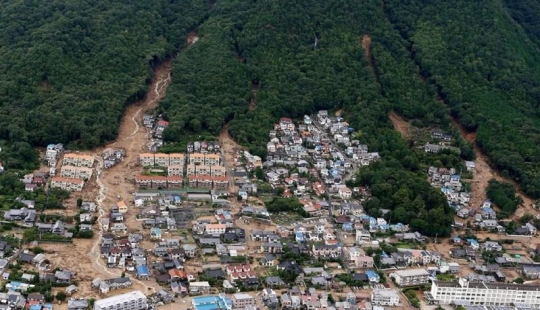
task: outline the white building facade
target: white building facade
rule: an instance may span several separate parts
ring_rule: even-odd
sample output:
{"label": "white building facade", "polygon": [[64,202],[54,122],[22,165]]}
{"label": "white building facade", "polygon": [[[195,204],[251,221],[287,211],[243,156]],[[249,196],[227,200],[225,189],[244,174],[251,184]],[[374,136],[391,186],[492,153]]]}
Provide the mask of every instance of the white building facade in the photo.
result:
{"label": "white building facade", "polygon": [[378,288],[372,290],[371,299],[372,304],[376,305],[385,306],[398,306],[400,302],[399,294],[394,290],[386,289],[376,289]]}
{"label": "white building facade", "polygon": [[127,293],[110,297],[104,299],[96,300],[94,306],[94,310],[138,310],[147,309],[148,305],[148,301],[145,295],[140,291],[135,291]]}
{"label": "white building facade", "polygon": [[429,282],[429,273],[424,269],[408,269],[406,270],[400,270],[396,271],[390,275],[395,281],[399,286],[410,286],[426,284]]}
{"label": "white building facade", "polygon": [[478,282],[470,282],[466,279],[460,277],[459,281],[446,282],[444,281],[434,281],[431,288],[430,297],[434,300],[442,304],[449,304],[455,301],[466,301],[476,305],[507,305],[520,303],[535,306],[540,306],[540,286],[536,285],[537,286],[518,284],[492,283]]}

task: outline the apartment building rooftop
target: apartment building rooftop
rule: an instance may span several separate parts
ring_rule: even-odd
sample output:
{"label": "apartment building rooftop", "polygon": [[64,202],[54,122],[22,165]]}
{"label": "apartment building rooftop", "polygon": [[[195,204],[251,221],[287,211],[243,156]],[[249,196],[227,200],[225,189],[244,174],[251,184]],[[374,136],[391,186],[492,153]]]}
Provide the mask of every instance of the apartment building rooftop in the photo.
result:
{"label": "apartment building rooftop", "polygon": [[468,284],[462,285],[457,281],[442,281],[436,280],[432,282],[434,282],[437,286],[442,287],[462,287],[466,286],[470,288],[486,289],[503,290],[517,290],[536,291],[540,291],[540,286],[536,286],[524,284],[504,283],[491,283],[475,281],[471,282],[464,282]]}
{"label": "apartment building rooftop", "polygon": [[429,275],[429,271],[428,273],[425,269],[407,269],[405,270],[399,270],[395,271],[395,274],[399,275],[400,277],[417,276]]}
{"label": "apartment building rooftop", "polygon": [[134,300],[142,299],[146,299],[146,296],[140,291],[133,291],[128,293],[112,296],[108,298],[97,300],[95,302],[95,308],[100,309],[106,309],[110,307],[114,307],[119,304],[128,303]]}

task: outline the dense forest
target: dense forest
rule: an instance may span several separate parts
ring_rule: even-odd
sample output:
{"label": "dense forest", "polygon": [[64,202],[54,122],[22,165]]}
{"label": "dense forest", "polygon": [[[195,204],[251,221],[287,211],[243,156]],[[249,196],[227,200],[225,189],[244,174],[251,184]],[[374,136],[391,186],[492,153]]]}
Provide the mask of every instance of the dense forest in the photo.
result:
{"label": "dense forest", "polygon": [[526,193],[535,198],[540,198],[540,112],[540,52],[538,42],[538,1],[506,1],[507,6],[501,1],[454,1],[412,0],[408,1],[385,0],[385,10],[399,32],[410,44],[411,54],[427,83],[436,87],[440,96],[450,108],[451,113],[466,129],[477,133],[477,141],[496,167],[519,182]]}
{"label": "dense forest", "polygon": [[74,146],[92,147],[115,138],[125,104],[132,102],[145,93],[147,82],[152,76],[151,66],[156,60],[163,59],[174,53],[185,40],[186,34],[200,23],[207,13],[207,2],[198,0],[169,1],[163,0],[135,1],[55,0],[47,1],[25,0],[3,1],[0,13],[0,57],[2,61],[0,65],[0,139],[43,146],[49,143],[70,143]]}
{"label": "dense forest", "polygon": [[[519,181],[527,194],[540,198],[540,52],[540,9],[537,1],[512,1],[500,0],[472,1],[398,0],[304,1],[218,0],[215,4],[204,0],[100,1],[53,1],[9,0],[0,11],[0,55],[3,59],[0,70],[0,161],[12,168],[28,168],[27,163],[36,159],[30,148],[60,141],[74,147],[93,147],[115,138],[123,108],[143,95],[152,73],[152,65],[179,52],[188,32],[197,29],[200,38],[197,43],[178,54],[172,65],[173,80],[158,110],[172,124],[163,132],[167,150],[179,148],[194,137],[216,137],[225,125],[237,142],[248,147],[253,153],[264,156],[268,130],[282,116],[297,118],[324,109],[341,112],[354,129],[354,136],[382,155],[383,160],[361,171],[353,185],[369,185],[375,198],[365,205],[371,215],[380,215],[380,208],[393,210],[387,215],[395,221],[407,222],[422,233],[441,236],[449,234],[452,214],[441,193],[427,184],[425,170],[428,165],[460,167],[458,155],[450,153],[427,156],[410,147],[392,127],[388,114],[393,110],[417,126],[450,130],[450,117],[456,119],[466,130],[477,133],[477,142],[499,170]],[[474,156],[470,145],[455,136],[463,160]]]}

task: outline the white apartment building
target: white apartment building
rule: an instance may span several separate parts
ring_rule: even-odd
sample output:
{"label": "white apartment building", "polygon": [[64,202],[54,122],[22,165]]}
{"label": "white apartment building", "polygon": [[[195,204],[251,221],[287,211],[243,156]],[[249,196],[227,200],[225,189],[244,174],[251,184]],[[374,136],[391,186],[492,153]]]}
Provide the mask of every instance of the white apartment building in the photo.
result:
{"label": "white apartment building", "polygon": [[233,309],[235,310],[239,310],[247,308],[250,306],[255,306],[256,304],[254,297],[253,297],[247,293],[236,293],[232,295]]}
{"label": "white apartment building", "polygon": [[426,297],[442,304],[449,304],[455,301],[467,301],[475,305],[494,305],[527,304],[533,306],[540,306],[540,286],[527,285],[521,284],[489,283],[481,282],[469,282],[467,279],[461,278],[457,281],[433,281],[431,291]]}
{"label": "white apartment building", "polygon": [[155,165],[158,166],[162,167],[166,167],[170,165],[170,161],[169,154],[159,153],[155,153],[154,156]]}
{"label": "white apartment building", "polygon": [[181,165],[183,166],[185,162],[185,158],[184,154],[180,153],[170,153],[169,156],[170,165]]}
{"label": "white apartment building", "polygon": [[171,165],[167,167],[168,169],[168,176],[183,176],[184,166],[182,165]]}
{"label": "white apartment building", "polygon": [[89,155],[80,154],[76,154],[70,153],[72,154],[65,154],[63,160],[63,165],[70,165],[80,167],[87,167],[91,168],[93,165],[94,161],[94,157]]}
{"label": "white apartment building", "polygon": [[204,164],[204,154],[200,153],[194,153],[189,155],[189,165],[192,165],[199,164],[197,165]]}
{"label": "white apartment building", "polygon": [[193,165],[189,164],[191,165],[186,165],[186,173],[188,176],[193,175],[195,175],[197,166],[195,165]]}
{"label": "white apartment building", "polygon": [[212,166],[211,169],[211,176],[225,176],[226,174],[226,168],[223,166]]}
{"label": "white apartment building", "polygon": [[424,269],[407,269],[405,270],[398,270],[390,274],[390,275],[395,281],[397,285],[402,286],[410,286],[426,284],[429,282],[429,278],[430,274]]}
{"label": "white apartment building", "polygon": [[139,161],[141,166],[159,166],[163,167],[174,166],[183,166],[185,162],[185,155],[181,153],[173,153],[169,154],[163,153],[143,153],[139,155]]}
{"label": "white apartment building", "polygon": [[196,165],[195,168],[195,175],[199,176],[204,175],[211,175],[211,167],[207,165]]}
{"label": "white apartment building", "polygon": [[376,305],[385,306],[398,306],[400,302],[399,294],[394,290],[388,289],[382,289],[374,288],[371,294],[371,300],[372,304]]}
{"label": "white apartment building", "polygon": [[110,297],[104,299],[96,300],[94,304],[94,310],[132,310],[147,309],[147,299],[145,295],[140,291],[135,291],[127,293]]}
{"label": "white apartment building", "polygon": [[207,234],[218,235],[224,234],[226,230],[226,225],[224,224],[207,224],[205,227],[205,231]]}
{"label": "white apartment building", "polygon": [[140,165],[143,166],[154,166],[155,162],[154,154],[152,153],[141,153],[139,156]]}
{"label": "white apartment building", "polygon": [[68,178],[77,178],[89,180],[92,176],[93,170],[92,168],[84,167],[79,167],[67,165],[63,165],[65,166],[62,166],[60,176]]}
{"label": "white apartment building", "polygon": [[83,188],[84,184],[84,180],[76,178],[54,177],[51,180],[51,187],[56,187],[64,189],[70,191],[81,191]]}
{"label": "white apartment building", "polygon": [[204,159],[204,165],[213,166],[217,166],[221,165],[221,158],[219,154],[205,154]]}

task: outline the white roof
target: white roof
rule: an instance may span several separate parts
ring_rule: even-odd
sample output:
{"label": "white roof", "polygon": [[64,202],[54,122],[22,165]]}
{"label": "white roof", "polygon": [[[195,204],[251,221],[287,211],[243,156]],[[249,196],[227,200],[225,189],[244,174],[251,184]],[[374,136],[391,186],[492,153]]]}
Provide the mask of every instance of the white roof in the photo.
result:
{"label": "white roof", "polygon": [[95,301],[95,306],[101,308],[101,309],[111,307],[109,306],[114,306],[118,304],[121,304],[125,302],[128,302],[139,299],[143,299],[146,300],[146,296],[140,291],[135,291],[123,294],[114,296],[107,298]]}
{"label": "white roof", "polygon": [[233,296],[235,300],[248,299],[253,299],[253,297],[247,293],[237,293],[233,294]]}
{"label": "white roof", "polygon": [[396,274],[401,277],[414,276],[425,275],[429,275],[429,273],[424,269],[407,269],[405,270],[401,270],[395,271],[395,275]]}
{"label": "white roof", "polygon": [[375,295],[389,297],[397,297],[399,298],[398,294],[395,290],[387,289],[377,289],[377,288],[373,290],[373,294]]}
{"label": "white roof", "polygon": [[205,281],[201,281],[203,282],[190,282],[189,285],[191,287],[210,287],[210,286],[209,282]]}

